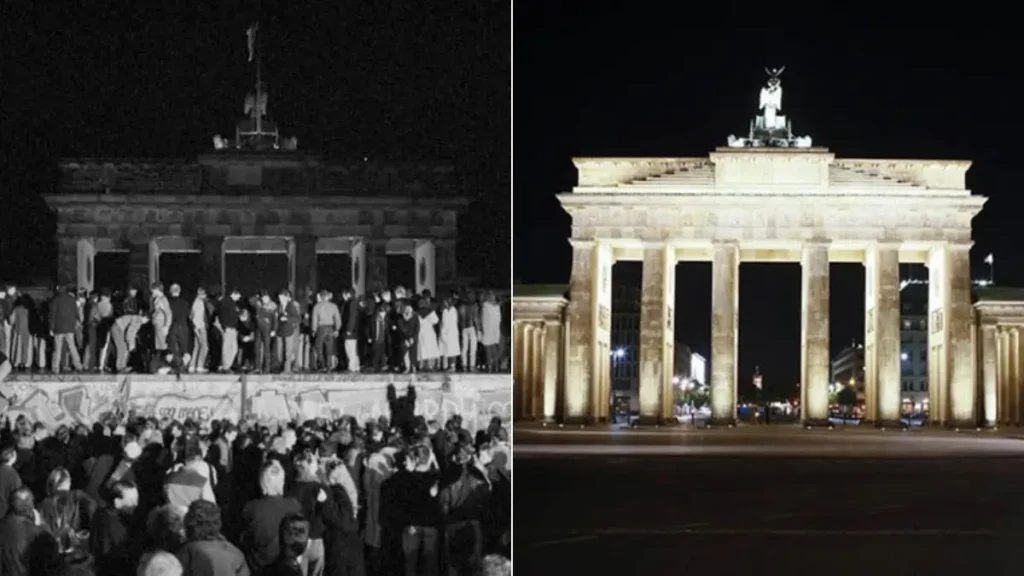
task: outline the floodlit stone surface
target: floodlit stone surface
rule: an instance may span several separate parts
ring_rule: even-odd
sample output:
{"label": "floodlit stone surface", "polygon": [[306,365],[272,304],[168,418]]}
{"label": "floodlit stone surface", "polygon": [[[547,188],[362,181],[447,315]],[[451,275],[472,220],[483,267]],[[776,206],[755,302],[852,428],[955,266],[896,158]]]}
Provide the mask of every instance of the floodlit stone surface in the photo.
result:
{"label": "floodlit stone surface", "polygon": [[[713,422],[732,422],[736,413],[739,262],[800,262],[803,267],[803,299],[802,394],[805,420],[824,420],[828,415],[829,349],[829,262],[859,262],[868,266],[866,315],[868,416],[882,423],[900,418],[899,263],[927,263],[931,287],[929,325],[929,396],[932,421],[955,426],[971,426],[979,417],[971,286],[968,252],[971,246],[971,222],[987,200],[966,189],[967,161],[925,160],[842,159],[823,148],[721,148],[703,158],[576,158],[579,185],[558,198],[572,220],[573,265],[565,323],[567,347],[563,385],[552,400],[545,391],[542,410],[546,415],[555,401],[555,412],[567,421],[599,421],[609,417],[611,265],[617,260],[642,260],[640,411],[646,421],[666,417],[670,390],[674,262],[686,260],[712,261],[711,403]],[[1002,401],[1006,378],[996,376],[997,419],[1010,407]]]}
{"label": "floodlit stone surface", "polygon": [[898,245],[883,244],[870,249],[865,264],[866,299],[865,354],[865,378],[866,396],[870,404],[868,418],[882,425],[896,425],[901,417],[901,364],[899,260]]}
{"label": "floodlit stone surface", "polygon": [[803,399],[803,410],[802,417],[805,422],[823,423],[827,421],[829,415],[828,388],[830,382],[829,313],[829,275],[828,244],[823,242],[811,242],[804,246],[802,262],[802,337],[801,354],[802,362],[801,379]]}
{"label": "floodlit stone surface", "polygon": [[640,326],[640,365],[639,400],[641,421],[655,423],[663,421],[666,416],[666,407],[670,408],[673,367],[673,345],[672,307],[675,297],[675,256],[671,247],[655,245],[644,250]]}
{"label": "floodlit stone surface", "polygon": [[712,268],[712,318],[711,337],[712,341],[711,384],[711,398],[712,420],[718,422],[734,422],[736,415],[738,352],[739,265],[738,248],[735,244],[724,243],[714,246]]}

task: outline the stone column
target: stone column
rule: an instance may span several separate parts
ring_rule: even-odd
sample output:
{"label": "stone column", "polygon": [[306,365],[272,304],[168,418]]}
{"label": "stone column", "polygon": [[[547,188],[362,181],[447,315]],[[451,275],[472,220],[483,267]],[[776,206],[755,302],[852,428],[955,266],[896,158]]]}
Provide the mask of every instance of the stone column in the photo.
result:
{"label": "stone column", "polygon": [[991,325],[983,325],[980,330],[982,358],[982,369],[983,421],[985,427],[995,427],[998,423],[998,374],[997,370],[998,360],[997,333],[996,327]]}
{"label": "stone column", "polygon": [[546,322],[545,329],[544,368],[542,410],[542,416],[545,421],[550,422],[554,420],[556,413],[558,388],[560,384],[560,373],[562,362],[562,351],[563,347],[562,334],[562,325],[556,322]]}
{"label": "stone column", "polygon": [[514,419],[520,419],[523,412],[523,402],[525,385],[524,378],[526,322],[515,322],[513,326],[513,378],[514,382],[513,391],[513,408],[512,413]]}
{"label": "stone column", "polygon": [[1009,359],[1008,381],[1010,389],[1008,396],[1008,403],[1010,415],[1009,421],[1012,426],[1019,426],[1020,422],[1020,400],[1021,378],[1020,351],[1020,343],[1019,330],[1016,328],[1009,328],[1007,332]]}
{"label": "stone column", "polygon": [[392,288],[388,285],[386,240],[368,239],[364,241],[365,245],[366,273],[366,289],[372,291],[383,291]]}
{"label": "stone column", "polygon": [[717,243],[713,248],[712,310],[711,393],[712,416],[711,424],[734,424],[736,419],[738,344],[739,272],[739,252],[737,243]]}
{"label": "stone column", "polygon": [[[160,265],[160,259],[161,251],[158,239],[154,238],[149,241],[148,248],[148,259],[149,281],[151,283],[161,282]],[[169,289],[169,286],[165,286],[165,289]]]}
{"label": "stone column", "polygon": [[672,247],[661,244],[645,248],[643,261],[640,332],[639,417],[641,424],[659,424],[663,421],[664,405],[671,397],[673,365],[673,332],[672,315],[674,296],[675,251]]}
{"label": "stone column", "polygon": [[317,282],[317,255],[316,251],[317,237],[306,234],[294,237],[294,259],[296,294],[300,295],[307,289],[315,293],[318,289]]}
{"label": "stone column", "polygon": [[76,248],[77,254],[77,286],[79,290],[85,290],[90,292],[94,290],[95,244],[93,239],[89,238],[78,239]]}
{"label": "stone column", "polygon": [[546,329],[544,324],[541,323],[534,327],[533,340],[533,363],[531,391],[530,408],[529,418],[533,419],[538,419],[542,418],[543,410],[545,378],[545,371]]}
{"label": "stone column", "polygon": [[428,290],[435,296],[437,295],[436,286],[436,257],[435,246],[433,242],[429,240],[417,240],[415,245],[414,256],[416,268],[415,272],[416,276],[415,289],[417,294],[421,294],[424,290]]}
{"label": "stone column", "polygon": [[150,248],[148,239],[136,239],[129,236],[129,252],[131,284],[138,288],[140,292],[144,293],[149,290],[150,286],[149,280],[150,276],[150,270],[149,266],[150,258]]}
{"label": "stone column", "polygon": [[828,387],[830,378],[829,319],[829,260],[827,243],[805,243],[802,252],[802,338],[801,356],[802,360],[801,383],[805,403],[801,407],[801,413],[804,424],[825,424],[828,420]]}
{"label": "stone column", "polygon": [[566,423],[583,423],[589,419],[591,412],[591,388],[596,384],[593,380],[595,364],[596,334],[598,319],[598,288],[597,243],[585,240],[570,240],[573,247],[573,259],[569,289],[569,302],[566,313],[569,324],[568,335],[568,356],[566,360],[565,392],[562,419]]}
{"label": "stone column", "polygon": [[461,288],[458,284],[457,272],[456,243],[453,239],[444,239],[435,242],[436,269],[436,282],[438,290],[442,290],[446,291]]}
{"label": "stone column", "polygon": [[865,379],[870,378],[873,384],[872,409],[873,418],[879,426],[898,426],[901,418],[901,361],[899,263],[898,246],[882,244],[869,249],[866,260],[866,301],[869,312],[866,318],[865,349],[871,351],[872,362],[865,361]]}
{"label": "stone column", "polygon": [[1009,398],[1010,394],[1009,379],[1009,363],[1008,334],[1004,328],[998,326],[996,335],[997,349],[997,360],[998,364],[997,373],[997,394],[998,420],[1000,424],[1005,425],[1011,424],[1012,420],[1009,409]]}
{"label": "stone column", "polygon": [[948,250],[949,312],[948,316],[949,346],[949,413],[953,425],[957,427],[975,427],[978,422],[975,359],[975,349],[972,338],[974,313],[972,305],[972,288],[970,266],[970,245],[951,245]]}
{"label": "stone column", "polygon": [[222,286],[223,245],[224,237],[201,237],[200,242],[201,256],[203,263],[203,278],[208,294],[223,293],[230,288]]}

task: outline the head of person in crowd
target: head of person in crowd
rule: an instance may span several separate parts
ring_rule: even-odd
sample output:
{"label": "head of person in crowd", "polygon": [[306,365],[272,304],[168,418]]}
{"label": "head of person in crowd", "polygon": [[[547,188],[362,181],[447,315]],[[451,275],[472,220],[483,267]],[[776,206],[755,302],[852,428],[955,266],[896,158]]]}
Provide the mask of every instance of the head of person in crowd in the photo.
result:
{"label": "head of person in crowd", "polygon": [[70,428],[66,425],[60,425],[55,432],[55,437],[61,444],[66,445],[70,442],[71,438],[71,432]]}
{"label": "head of person in crowd", "polygon": [[511,567],[511,562],[509,559],[497,554],[494,554],[483,557],[480,567],[480,573],[483,576],[511,576],[512,572]]}
{"label": "head of person in crowd", "polygon": [[280,542],[281,554],[287,559],[293,560],[301,558],[308,547],[310,536],[310,522],[304,515],[297,513],[293,513],[283,517],[280,527]]}
{"label": "head of person in crowd", "polygon": [[83,424],[78,424],[75,428],[75,436],[81,438],[85,438],[89,436],[89,430],[87,426]]}
{"label": "head of person in crowd", "polygon": [[230,444],[234,443],[238,436],[239,428],[233,424],[229,423],[222,427],[220,433],[223,438]]}
{"label": "head of person in crowd", "polygon": [[181,285],[175,283],[170,286],[170,295],[173,297],[181,297]]}
{"label": "head of person in crowd", "polygon": [[230,292],[229,297],[233,302],[237,303],[241,299],[242,295],[240,289],[236,287],[233,287]]}
{"label": "head of person in crowd", "polygon": [[151,297],[155,298],[163,295],[164,291],[163,283],[158,282],[154,282],[151,287]]}
{"label": "head of person in crowd", "polygon": [[286,289],[282,289],[278,295],[278,299],[282,307],[286,306],[292,299],[292,296],[290,291]]}
{"label": "head of person in crowd", "polygon": [[410,472],[425,472],[430,470],[430,449],[420,444],[415,444],[408,447],[405,457],[405,468]]}
{"label": "head of person in crowd", "polygon": [[0,464],[11,466],[13,467],[17,460],[17,448],[11,444],[0,449]]}
{"label": "head of person in crowd", "polygon": [[138,569],[137,576],[183,576],[183,567],[175,555],[163,550],[146,553],[141,557]]}
{"label": "head of person in crowd", "polygon": [[201,287],[200,286],[197,290],[196,298],[201,300],[205,300],[207,296],[207,292],[205,288]]}
{"label": "head of person in crowd", "polygon": [[146,525],[147,533],[153,545],[159,549],[176,552],[181,545],[185,543],[185,536],[184,519],[187,508],[166,504],[153,509],[148,515]]}
{"label": "head of person in crowd", "polygon": [[49,437],[50,433],[46,425],[41,422],[36,422],[33,427],[33,435],[37,442],[44,440]]}
{"label": "head of person in crowd", "polygon": [[136,298],[138,294],[138,288],[134,285],[129,285],[127,292],[129,298]]}
{"label": "head of person in crowd", "polygon": [[269,306],[270,302],[271,302],[271,298],[269,294],[266,290],[260,290],[258,293],[258,301],[261,306],[265,307]]}
{"label": "head of person in crowd", "polygon": [[284,492],[285,478],[285,472],[282,466],[277,460],[272,459],[265,462],[260,469],[259,481],[262,494],[265,496],[283,496]]}
{"label": "head of person in crowd", "polygon": [[288,427],[282,431],[281,436],[283,439],[288,450],[291,450],[296,445],[297,441],[297,435],[295,429]]}
{"label": "head of person in crowd", "polygon": [[221,534],[222,526],[221,510],[215,503],[200,499],[192,502],[189,507],[184,519],[186,539],[190,542],[219,540],[223,538]]}
{"label": "head of person in crowd", "polygon": [[116,481],[111,490],[115,509],[124,514],[129,514],[134,513],[139,503],[139,494],[138,489],[134,482],[123,480]]}
{"label": "head of person in crowd", "polygon": [[9,498],[9,514],[34,521],[36,513],[34,496],[30,488],[23,486],[14,491]]}
{"label": "head of person in crowd", "polygon": [[49,473],[46,484],[46,492],[49,497],[60,492],[66,492],[71,490],[71,476],[69,472],[66,468],[58,466]]}
{"label": "head of person in crowd", "polygon": [[294,464],[297,472],[300,478],[304,478],[315,477],[318,470],[318,460],[316,454],[307,449],[298,452],[294,459]]}

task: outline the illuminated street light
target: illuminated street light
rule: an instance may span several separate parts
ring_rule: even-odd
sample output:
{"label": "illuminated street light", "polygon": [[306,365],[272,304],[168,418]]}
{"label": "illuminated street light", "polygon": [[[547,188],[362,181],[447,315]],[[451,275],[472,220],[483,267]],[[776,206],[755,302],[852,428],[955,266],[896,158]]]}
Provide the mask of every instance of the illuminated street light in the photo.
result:
{"label": "illuminated street light", "polygon": [[903,361],[907,361],[909,360],[909,356],[907,352],[903,352],[902,354],[901,352],[901,360]]}
{"label": "illuminated street light", "polygon": [[613,355],[615,358],[620,359],[624,357],[626,353],[626,352],[624,348],[619,348],[614,350]]}

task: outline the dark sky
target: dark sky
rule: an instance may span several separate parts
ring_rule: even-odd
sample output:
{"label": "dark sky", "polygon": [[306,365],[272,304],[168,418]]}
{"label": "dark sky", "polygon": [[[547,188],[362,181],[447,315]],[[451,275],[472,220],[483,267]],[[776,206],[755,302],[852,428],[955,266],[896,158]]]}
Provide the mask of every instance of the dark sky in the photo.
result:
{"label": "dark sky", "polygon": [[[560,1],[516,3],[515,53],[517,57],[514,194],[515,227],[514,260],[516,278],[525,283],[566,283],[570,271],[569,220],[553,195],[575,186],[574,156],[701,156],[724,144],[728,134],[744,134],[765,78],[764,67],[785,66],[783,109],[798,134],[807,134],[840,157],[872,158],[970,159],[969,188],[991,199],[974,223],[974,275],[988,276],[985,254],[995,253],[997,284],[1024,285],[1023,256],[1015,250],[1019,233],[1020,187],[1012,177],[1018,161],[1021,111],[1017,75],[1002,56],[1017,51],[1013,36],[995,34],[974,38],[958,30],[897,28],[852,31],[800,21],[800,29],[718,27],[713,22],[734,20],[722,15],[678,18],[638,9],[603,10],[592,4],[585,10]],[[740,383],[742,394],[758,364],[768,387],[791,386],[799,380],[800,276],[798,264],[745,264],[741,266]],[[677,266],[677,338],[706,356],[710,346],[710,264],[686,263]],[[832,352],[863,336],[864,274],[861,265],[832,265]],[[614,279],[639,285],[640,265],[616,264]],[[924,277],[924,268],[904,266],[904,273]]]}
{"label": "dark sky", "polygon": [[265,80],[270,88],[269,114],[281,125],[283,134],[298,136],[300,149],[322,151],[331,159],[451,160],[466,176],[468,188],[482,199],[464,221],[460,264],[477,264],[490,284],[508,286],[510,212],[508,204],[511,96],[510,73],[510,4],[502,0],[465,2],[265,1],[257,11],[256,2],[95,2],[5,2],[0,22],[3,41],[0,160],[3,173],[0,218],[3,280],[38,275],[37,258],[22,257],[53,234],[39,192],[52,184],[48,174],[59,156],[192,157],[211,148],[214,133],[230,134],[255,77],[247,61],[245,29],[258,14]]}

